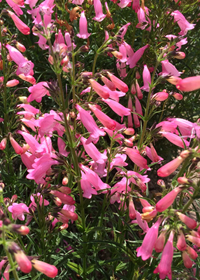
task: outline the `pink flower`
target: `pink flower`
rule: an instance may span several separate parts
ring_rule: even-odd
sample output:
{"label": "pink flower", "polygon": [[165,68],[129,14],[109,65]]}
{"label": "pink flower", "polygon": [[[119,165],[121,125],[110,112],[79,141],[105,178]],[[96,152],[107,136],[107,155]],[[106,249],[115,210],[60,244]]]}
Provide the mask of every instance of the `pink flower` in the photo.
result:
{"label": "pink flower", "polygon": [[137,13],[140,8],[140,1],[138,0],[133,0],[132,7],[133,10]]}
{"label": "pink flower", "polygon": [[147,47],[148,49],[149,45],[146,45],[144,46],[135,52],[133,55],[128,58],[127,64],[128,64],[130,68],[134,68],[136,65],[138,61],[139,61],[143,54]]}
{"label": "pink flower", "polygon": [[153,99],[157,100],[155,101],[160,101],[161,102],[167,99],[169,95],[166,91],[162,91],[164,92],[159,92],[153,95],[152,98]]}
{"label": "pink flower", "polygon": [[119,90],[126,93],[128,91],[128,87],[125,83],[109,72],[107,72],[108,76],[110,79]]}
{"label": "pink flower", "polygon": [[21,33],[25,35],[29,35],[30,33],[30,28],[17,17],[13,12],[8,10],[8,13],[9,15],[12,19],[15,25]]}
{"label": "pink flower", "polygon": [[182,188],[178,187],[174,189],[166,195],[160,200],[159,201],[156,205],[156,209],[158,212],[162,212],[166,210],[167,208],[171,206],[179,192],[183,191],[182,190]]}
{"label": "pink flower", "polygon": [[19,266],[21,271],[25,273],[29,273],[32,269],[32,265],[30,260],[28,258],[23,251],[20,250],[18,251],[15,253],[14,252],[15,259]]}
{"label": "pink flower", "polygon": [[16,73],[16,75],[24,74],[25,76],[28,75],[33,74],[33,69],[34,65],[31,61],[27,61],[23,55],[15,48],[7,44],[6,46],[7,50],[8,48],[9,54],[11,58],[18,66]]}
{"label": "pink flower", "polygon": [[199,89],[200,87],[200,76],[193,76],[195,77],[190,77],[183,79],[180,80],[176,85],[177,89],[178,89],[185,92],[189,91],[193,91]]}
{"label": "pink flower", "polygon": [[148,230],[147,234],[146,234],[141,247],[138,247],[136,251],[137,251],[137,257],[140,257],[140,255],[143,261],[144,261],[151,257],[158,235],[158,232],[161,221],[162,221],[160,217],[155,224]]}
{"label": "pink flower", "polygon": [[186,250],[187,246],[185,239],[185,237],[182,231],[180,229],[177,242],[176,247],[177,245],[178,250],[182,251]]}
{"label": "pink flower", "polygon": [[142,107],[140,102],[136,96],[135,97],[135,107],[136,113],[137,113],[142,116],[143,116]]}
{"label": "pink flower", "polygon": [[104,14],[103,14],[101,1],[99,0],[95,0],[94,3],[95,17],[92,19],[97,21],[100,22],[107,16]]}
{"label": "pink flower", "polygon": [[171,280],[172,278],[171,266],[173,258],[173,242],[174,234],[172,230],[169,237],[169,238],[165,246],[162,254],[160,263],[154,271],[154,273],[159,273],[160,280],[161,279],[165,279],[166,277],[166,276]]}
{"label": "pink flower", "polygon": [[106,91],[105,87],[104,87],[94,80],[93,79],[89,79],[89,83],[90,81],[91,86],[96,93],[101,97],[105,99],[109,98],[109,93],[110,92]]}
{"label": "pink flower", "polygon": [[82,139],[80,139],[82,143],[87,154],[96,162],[101,164],[105,162],[107,160],[107,156],[99,152],[99,151],[93,143],[86,144],[87,140],[86,138],[82,137],[80,138]]}
{"label": "pink flower", "polygon": [[185,215],[180,212],[175,213],[177,214],[179,218],[187,227],[191,229],[195,229],[197,226],[197,222],[193,219]]}
{"label": "pink flower", "polygon": [[147,160],[141,156],[139,151],[133,148],[125,148],[125,152],[134,163],[143,169],[148,169]]}
{"label": "pink flower", "polygon": [[135,219],[136,217],[136,213],[134,204],[132,198],[129,200],[129,215],[130,219]]}
{"label": "pink flower", "polygon": [[173,173],[183,162],[186,159],[183,157],[179,156],[170,162],[166,164],[159,169],[157,171],[158,176],[162,177],[166,177]]}
{"label": "pink flower", "polygon": [[16,142],[14,138],[10,135],[10,142],[13,148],[17,154],[21,155],[25,152],[21,146]]}
{"label": "pink flower", "polygon": [[90,136],[87,141],[87,143],[90,143],[92,141],[96,144],[98,141],[100,136],[104,136],[105,134],[105,132],[103,130],[99,129],[94,120],[88,111],[84,110],[82,107],[77,104],[76,107],[77,110],[79,111],[80,119],[83,124],[88,131],[89,133],[90,131]]}
{"label": "pink flower", "polygon": [[149,92],[149,86],[151,83],[151,77],[150,72],[147,66],[148,65],[144,65],[143,74],[143,79],[144,85],[140,88],[143,90]]}
{"label": "pink flower", "polygon": [[85,12],[83,11],[82,10],[79,22],[79,33],[77,35],[79,38],[86,39],[92,34],[90,33],[88,33],[87,26],[87,20],[85,16]]}
{"label": "pink flower", "polygon": [[186,268],[191,268],[193,264],[193,262],[190,258],[190,256],[186,253],[188,252],[184,251],[182,253],[182,257],[184,265]]}
{"label": "pink flower", "polygon": [[123,118],[123,116],[127,116],[130,115],[130,109],[129,109],[125,107],[119,103],[113,100],[109,99],[103,99],[104,102],[117,114]]}
{"label": "pink flower", "polygon": [[116,126],[116,122],[109,117],[100,110],[94,105],[90,105],[89,103],[89,107],[101,123],[106,127],[111,130],[115,130]]}
{"label": "pink flower", "polygon": [[45,88],[48,88],[48,86],[47,82],[41,82],[37,83],[37,84],[30,87],[29,87],[28,91],[31,93],[27,99],[27,102],[32,102],[30,101],[36,100],[37,102],[41,102],[43,96],[47,95],[50,96],[49,91]]}
{"label": "pink flower", "polygon": [[158,253],[162,252],[164,247],[166,236],[166,231],[162,231],[157,240],[156,241],[154,248],[157,253]]}
{"label": "pink flower", "polygon": [[[179,136],[175,134],[168,132],[160,132],[161,136],[162,135],[172,143],[184,149],[185,146],[186,146],[187,147],[189,146],[189,142],[188,141],[183,139]],[[184,143],[185,145],[184,147]]]}
{"label": "pink flower", "polygon": [[17,15],[18,16],[22,15],[23,13],[22,9],[15,3],[11,0],[6,0],[7,3],[13,10]]}
{"label": "pink flower", "polygon": [[34,259],[33,261],[32,259],[32,264],[35,269],[44,274],[50,278],[52,278],[56,277],[58,273],[58,269],[53,265],[51,265],[47,263]]}
{"label": "pink flower", "polygon": [[160,74],[164,75],[168,75],[178,77],[180,76],[181,72],[178,71],[175,66],[171,64],[168,60],[165,60],[161,62],[162,66],[162,73]]}
{"label": "pink flower", "polygon": [[174,16],[174,20],[179,26],[181,30],[179,33],[179,35],[186,35],[188,30],[192,30],[195,26],[195,24],[190,24],[183,15],[182,13],[177,10],[176,10],[170,14],[173,16]]}
{"label": "pink flower", "polygon": [[120,0],[120,4],[119,2],[118,5],[120,8],[124,8],[128,6],[131,1],[132,3],[132,0]]}
{"label": "pink flower", "polygon": [[25,218],[24,213],[29,213],[29,208],[25,205],[27,204],[21,203],[13,203],[12,205],[8,207],[8,210],[12,213],[12,217],[14,220],[18,219],[22,221],[26,219]]}

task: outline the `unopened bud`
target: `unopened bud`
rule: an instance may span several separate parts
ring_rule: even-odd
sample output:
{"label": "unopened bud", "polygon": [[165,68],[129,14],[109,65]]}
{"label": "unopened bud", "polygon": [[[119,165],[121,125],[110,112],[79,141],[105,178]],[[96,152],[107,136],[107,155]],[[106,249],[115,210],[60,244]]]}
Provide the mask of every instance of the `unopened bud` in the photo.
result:
{"label": "unopened bud", "polygon": [[180,157],[182,157],[184,159],[188,157],[191,153],[189,150],[185,150],[180,153]]}
{"label": "unopened bud", "polygon": [[131,92],[133,95],[136,94],[136,88],[134,84],[132,84],[131,88]]}
{"label": "unopened bud", "polygon": [[27,235],[29,232],[30,231],[28,227],[26,226],[13,224],[9,226],[9,228],[10,230],[22,235]]}
{"label": "unopened bud", "polygon": [[177,180],[179,184],[188,185],[192,184],[193,182],[193,181],[185,177],[179,177]]}
{"label": "unopened bud", "polygon": [[183,95],[179,93],[176,93],[176,92],[172,94],[175,99],[178,100],[182,100],[183,99]]}
{"label": "unopened bud", "polygon": [[164,181],[160,179],[157,181],[157,184],[163,188],[165,188],[165,186],[166,186]]}
{"label": "unopened bud", "polygon": [[136,78],[137,80],[140,79],[141,76],[140,75],[138,71],[136,71]]}
{"label": "unopened bud", "polygon": [[133,128],[128,128],[126,129],[125,129],[123,133],[127,135],[134,135],[135,131]]}

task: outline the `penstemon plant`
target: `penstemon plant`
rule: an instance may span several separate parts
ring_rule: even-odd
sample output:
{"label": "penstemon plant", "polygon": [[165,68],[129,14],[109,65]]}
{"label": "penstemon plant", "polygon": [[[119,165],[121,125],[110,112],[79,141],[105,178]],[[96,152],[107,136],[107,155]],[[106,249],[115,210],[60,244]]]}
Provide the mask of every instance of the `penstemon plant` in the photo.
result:
{"label": "penstemon plant", "polygon": [[0,237],[1,250],[0,269],[3,279],[9,279],[9,275],[15,279],[168,279],[200,279],[198,253],[200,245],[199,196],[200,123],[197,115],[191,120],[183,119],[184,112],[180,115],[168,114],[188,98],[186,94],[200,89],[200,76],[188,74],[181,63],[185,58],[190,32],[196,29],[198,2],[176,1],[162,1],[114,0],[106,2],[102,0],[43,1],[31,0],[2,0],[0,15],[0,125],[1,129]]}

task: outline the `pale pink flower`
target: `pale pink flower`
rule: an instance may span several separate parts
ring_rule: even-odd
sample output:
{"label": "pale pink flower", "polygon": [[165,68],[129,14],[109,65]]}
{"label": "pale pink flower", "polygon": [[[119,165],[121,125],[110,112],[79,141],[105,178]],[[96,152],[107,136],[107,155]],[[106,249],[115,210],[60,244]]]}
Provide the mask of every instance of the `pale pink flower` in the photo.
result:
{"label": "pale pink flower", "polygon": [[152,98],[153,99],[157,100],[155,101],[160,101],[160,102],[164,101],[168,98],[169,94],[165,91],[161,92],[159,92],[153,95]]}
{"label": "pale pink flower", "polygon": [[88,33],[87,24],[87,20],[85,16],[85,12],[83,11],[82,10],[79,22],[79,33],[77,35],[79,38],[86,39],[92,34],[90,33]]}
{"label": "pale pink flower", "polygon": [[73,0],[72,3],[76,5],[80,5],[81,6],[83,4],[84,0]]}
{"label": "pale pink flower", "polygon": [[95,122],[93,118],[88,111],[84,110],[82,107],[77,104],[76,107],[76,108],[79,112],[80,119],[83,124],[88,131],[89,133],[90,131],[90,136],[87,141],[87,143],[90,143],[92,141],[96,144],[98,141],[100,136],[104,136],[105,134],[105,132],[101,129],[99,129]]}
{"label": "pale pink flower", "polygon": [[25,35],[29,35],[30,33],[30,28],[17,17],[13,12],[8,10],[8,13],[9,15],[12,19],[15,25],[20,32]]}
{"label": "pale pink flower", "polygon": [[40,272],[44,274],[50,278],[54,278],[56,277],[58,273],[58,269],[53,265],[51,265],[47,263],[34,259],[31,261],[34,268]]}
{"label": "pale pink flower", "polygon": [[124,8],[128,6],[130,2],[131,4],[132,0],[120,0],[120,4],[119,2],[118,5],[120,8]]}
{"label": "pale pink flower", "polygon": [[137,253],[137,257],[140,257],[140,255],[143,261],[144,261],[151,257],[156,241],[157,240],[159,227],[162,220],[160,217],[155,224],[150,228],[145,236],[145,237],[141,246],[136,249]]}
{"label": "pale pink flower", "polygon": [[8,207],[8,210],[12,213],[12,217],[15,221],[16,220],[18,219],[22,221],[26,219],[25,218],[24,213],[29,213],[29,208],[25,205],[27,204],[21,203],[13,203],[12,205]]}
{"label": "pale pink flower", "polygon": [[125,154],[116,154],[114,159],[111,161],[110,166],[110,170],[114,167],[116,167],[117,170],[119,170],[119,167],[127,166],[128,164],[125,162],[127,157]]}
{"label": "pale pink flower", "polygon": [[179,33],[179,35],[186,35],[188,31],[188,30],[192,30],[195,26],[195,24],[190,24],[183,15],[180,11],[176,10],[170,14],[173,16],[174,16],[174,20],[179,26],[181,30]]}
{"label": "pale pink flower", "polygon": [[165,246],[162,254],[160,263],[154,271],[154,273],[159,273],[160,280],[161,279],[165,279],[166,277],[166,276],[171,280],[172,278],[171,266],[173,258],[173,250],[174,252],[173,242],[174,234],[172,230],[169,237],[169,238]]}
{"label": "pale pink flower", "polygon": [[158,201],[156,205],[156,209],[158,212],[162,212],[166,210],[166,209],[170,207],[176,198],[176,197],[182,190],[182,188],[178,187],[176,188],[171,191],[160,200]]}
{"label": "pale pink flower", "polygon": [[27,61],[23,55],[15,48],[7,44],[6,46],[7,50],[8,48],[9,54],[11,58],[18,66],[16,73],[16,75],[24,74],[25,76],[28,75],[33,74],[33,69],[34,65],[31,61]]}
{"label": "pale pink flower", "polygon": [[106,17],[106,16],[107,15],[103,14],[102,5],[100,0],[94,0],[94,4],[95,16],[93,19],[94,20],[100,22]]}

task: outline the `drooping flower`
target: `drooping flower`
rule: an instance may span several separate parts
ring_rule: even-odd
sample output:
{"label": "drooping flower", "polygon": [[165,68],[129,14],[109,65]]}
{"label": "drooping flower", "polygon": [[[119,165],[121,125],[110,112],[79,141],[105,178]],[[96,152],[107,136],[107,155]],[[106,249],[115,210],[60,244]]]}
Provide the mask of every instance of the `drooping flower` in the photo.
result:
{"label": "drooping flower", "polygon": [[137,248],[137,257],[140,257],[140,255],[143,261],[144,261],[151,257],[156,241],[157,240],[159,227],[162,220],[160,217],[155,224],[148,230],[147,234],[146,234],[141,247]]}
{"label": "drooping flower", "polygon": [[22,203],[13,203],[12,205],[8,207],[9,212],[13,213],[12,214],[12,218],[15,220],[18,219],[22,221],[26,219],[25,218],[24,213],[29,213],[29,209],[27,205],[26,207],[26,204]]}
{"label": "drooping flower", "polygon": [[188,31],[188,30],[192,30],[195,26],[195,24],[190,24],[183,15],[180,11],[176,10],[170,14],[173,16],[174,16],[174,20],[179,26],[181,30],[179,33],[179,35],[186,35]]}
{"label": "drooping flower", "polygon": [[172,230],[169,237],[169,238],[165,246],[162,254],[160,263],[154,271],[154,273],[159,273],[160,280],[161,279],[165,279],[166,277],[166,276],[171,280],[172,278],[171,266],[173,258],[173,242],[174,234]]}
{"label": "drooping flower", "polygon": [[160,200],[158,201],[156,205],[156,209],[158,212],[162,212],[166,210],[167,208],[171,206],[179,192],[183,191],[182,190],[182,188],[178,187],[174,189],[166,195]]}
{"label": "drooping flower", "polygon": [[56,277],[58,273],[58,269],[53,265],[51,265],[47,263],[34,259],[31,261],[34,268],[40,272],[44,274],[50,278],[52,278]]}
{"label": "drooping flower", "polygon": [[30,28],[16,16],[13,12],[8,10],[8,14],[12,19],[15,25],[20,32],[25,35],[29,35],[30,33]]}
{"label": "drooping flower", "polygon": [[87,24],[87,20],[85,16],[85,12],[83,11],[82,10],[79,22],[79,33],[77,35],[79,38],[86,39],[92,34],[90,33],[88,33]]}
{"label": "drooping flower", "polygon": [[94,3],[95,17],[94,16],[93,20],[100,22],[106,17],[106,16],[107,15],[103,14],[102,5],[100,0],[95,0]]}

